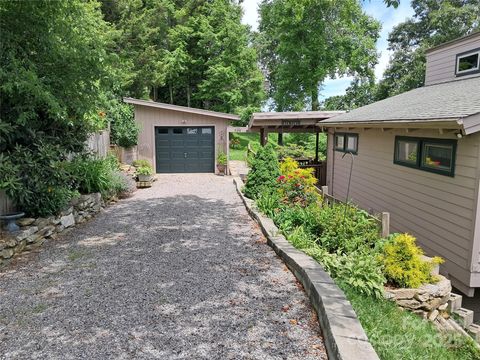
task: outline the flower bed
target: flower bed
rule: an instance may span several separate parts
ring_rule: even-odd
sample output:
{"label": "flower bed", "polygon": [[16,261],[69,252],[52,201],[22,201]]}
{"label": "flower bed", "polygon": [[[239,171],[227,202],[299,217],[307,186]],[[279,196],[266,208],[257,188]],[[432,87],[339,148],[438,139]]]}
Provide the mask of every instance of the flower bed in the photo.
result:
{"label": "flower bed", "polygon": [[[395,234],[386,239],[382,239],[379,234],[378,222],[367,213],[350,204],[333,203],[323,202],[321,197],[309,194],[317,194],[311,191],[313,184],[308,181],[308,174],[300,173],[297,165],[289,158],[280,167],[281,176],[277,174],[278,164],[265,164],[265,158],[262,164],[262,178],[276,177],[277,181],[270,186],[257,189],[253,197],[260,211],[272,218],[276,225],[293,245],[318,261],[332,277],[338,285],[354,297],[358,296],[372,299],[371,302],[382,308],[385,294],[389,299],[396,300],[403,308],[410,309],[431,320],[435,319],[443,309],[450,293],[451,286],[449,281],[432,273],[432,269],[441,261],[437,258],[425,261],[421,249],[416,246],[414,238],[406,234]],[[439,336],[436,353],[454,354],[447,348],[450,340]],[[479,355],[470,338],[455,339],[456,343],[468,344],[468,354],[473,354],[471,358]],[[248,174],[246,188],[249,188],[249,182],[256,184],[258,170]],[[392,354],[384,345],[374,339],[372,343],[387,353]],[[375,309],[358,309],[367,313]],[[422,353],[415,350],[411,354]],[[269,175],[268,169],[274,169]],[[407,327],[405,336],[409,336]],[[371,331],[376,334],[377,328]],[[386,292],[385,285],[389,285]],[[397,358],[389,356],[384,358]],[[386,329],[390,324],[385,324]]]}

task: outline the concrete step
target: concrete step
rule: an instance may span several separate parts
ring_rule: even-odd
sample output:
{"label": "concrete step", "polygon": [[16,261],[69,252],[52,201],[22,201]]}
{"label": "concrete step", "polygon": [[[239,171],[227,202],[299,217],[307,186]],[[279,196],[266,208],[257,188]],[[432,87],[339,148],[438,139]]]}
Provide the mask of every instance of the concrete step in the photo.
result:
{"label": "concrete step", "polygon": [[450,295],[450,299],[448,300],[447,307],[447,311],[451,313],[461,308],[462,302],[462,296],[454,293],[451,293]]}
{"label": "concrete step", "polygon": [[454,331],[458,333],[468,337],[469,336],[468,334],[461,325],[458,324],[454,319],[450,318],[447,320],[446,320],[449,325],[454,329]]}
{"label": "concrete step", "polygon": [[473,324],[469,326],[467,330],[468,334],[477,342],[480,343],[480,325],[474,324]]}
{"label": "concrete step", "polygon": [[455,320],[465,329],[467,329],[473,322],[474,312],[471,310],[463,308],[459,308],[461,309],[458,309],[453,312]]}

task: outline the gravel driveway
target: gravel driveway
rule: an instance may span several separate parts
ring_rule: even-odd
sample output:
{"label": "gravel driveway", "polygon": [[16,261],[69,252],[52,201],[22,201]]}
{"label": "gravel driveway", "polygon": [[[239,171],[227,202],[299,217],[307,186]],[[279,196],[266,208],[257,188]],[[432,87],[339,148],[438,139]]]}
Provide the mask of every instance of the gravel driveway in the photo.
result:
{"label": "gravel driveway", "polygon": [[36,252],[23,255],[7,267],[0,270],[0,359],[327,359],[316,318],[303,291],[292,275],[266,244],[255,223],[251,221],[234,189],[231,178],[215,176],[211,174],[191,175],[162,175],[152,188],[138,191],[133,197],[110,207],[94,219],[55,240],[51,240]]}

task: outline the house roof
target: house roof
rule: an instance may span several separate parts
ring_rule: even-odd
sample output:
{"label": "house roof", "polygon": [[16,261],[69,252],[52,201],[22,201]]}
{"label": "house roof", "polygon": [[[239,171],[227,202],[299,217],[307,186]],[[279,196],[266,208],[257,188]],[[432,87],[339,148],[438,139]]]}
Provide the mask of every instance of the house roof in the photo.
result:
{"label": "house roof", "polygon": [[480,131],[480,76],[463,80],[459,80],[422,87],[370,104],[341,115],[322,121],[318,126],[330,127],[332,126],[362,124],[422,124],[430,123],[433,127],[443,123],[455,123],[464,130],[466,134]]}
{"label": "house roof", "polygon": [[344,113],[344,111],[304,111],[302,112],[261,112],[252,114],[248,127],[250,129],[257,130],[264,127],[271,128],[282,128],[286,127],[290,128],[303,129],[310,127],[314,129],[317,122],[325,120],[337,115]]}
{"label": "house roof", "polygon": [[237,115],[225,113],[206,110],[195,108],[188,107],[169,104],[151,101],[152,100],[144,100],[127,97],[123,98],[123,100],[126,103],[132,104],[163,109],[183,112],[202,115],[215,117],[220,118],[227,120],[240,120],[240,117]]}
{"label": "house roof", "polygon": [[475,36],[480,36],[480,31],[475,31],[471,33],[471,34],[460,37],[444,43],[438,45],[428,49],[426,51],[427,54],[442,48],[450,46],[454,44],[463,42],[467,39],[477,37]]}

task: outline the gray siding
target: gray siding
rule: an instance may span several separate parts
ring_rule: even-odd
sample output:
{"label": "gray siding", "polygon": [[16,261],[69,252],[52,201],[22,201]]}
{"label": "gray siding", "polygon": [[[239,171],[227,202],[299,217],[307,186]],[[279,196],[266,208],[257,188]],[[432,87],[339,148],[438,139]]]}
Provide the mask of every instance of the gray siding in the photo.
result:
{"label": "gray siding", "polygon": [[155,169],[156,168],[155,157],[155,134],[154,127],[157,126],[215,126],[215,160],[219,149],[228,152],[227,141],[228,135],[227,130],[230,120],[201,114],[196,114],[150,107],[139,105],[135,105],[135,119],[140,127],[139,139],[137,147],[138,155],[138,159],[145,159],[150,161]]}
{"label": "gray siding", "polygon": [[470,77],[479,76],[479,74],[468,75],[459,77],[455,77],[456,55],[473,49],[480,48],[480,32],[475,35],[458,42],[453,43],[427,53],[426,73],[425,80],[425,85],[432,85],[438,83],[455,80],[456,79],[465,79]]}
{"label": "gray siding", "polygon": [[[371,129],[366,131],[359,130],[359,150],[354,162],[350,192],[350,199],[362,208],[375,213],[386,211],[391,213],[391,232],[407,232],[416,236],[420,245],[428,255],[439,255],[447,260],[442,269],[467,286],[471,286],[473,277],[478,275],[472,274],[472,270],[478,263],[479,247],[473,248],[473,242],[477,203],[480,134],[464,137],[458,141],[455,177],[450,177],[401,166],[393,163],[395,135],[422,137],[445,138],[454,138],[454,135],[439,135],[439,131],[427,130],[418,130],[408,134],[402,129],[383,132],[379,129]],[[341,159],[342,153],[333,151],[331,134],[328,146],[329,157],[327,183],[333,195],[341,199],[345,199],[351,157]]]}

